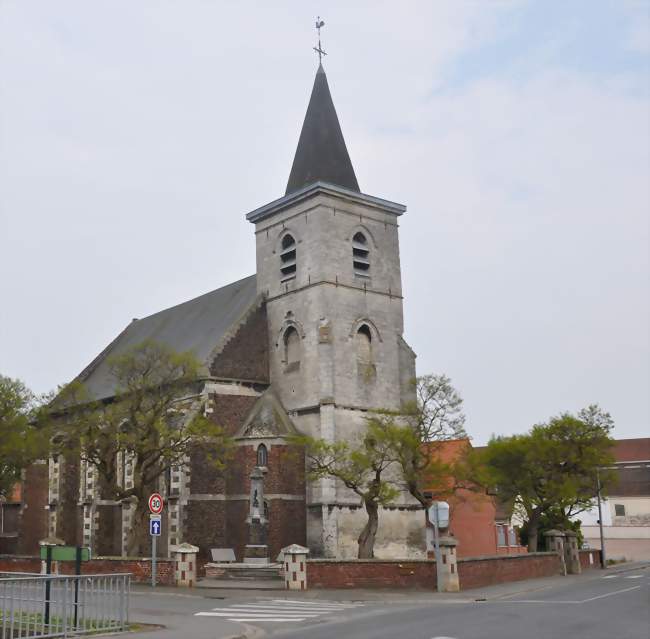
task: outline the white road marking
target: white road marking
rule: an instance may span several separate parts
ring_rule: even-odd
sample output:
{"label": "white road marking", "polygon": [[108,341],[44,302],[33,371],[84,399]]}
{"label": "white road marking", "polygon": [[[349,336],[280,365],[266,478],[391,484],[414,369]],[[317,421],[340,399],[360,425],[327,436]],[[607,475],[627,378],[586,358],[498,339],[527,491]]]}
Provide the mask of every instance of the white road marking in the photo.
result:
{"label": "white road marking", "polygon": [[619,590],[592,597],[584,600],[579,603],[583,603],[592,601],[623,593],[639,589],[642,587],[640,586],[635,586],[628,588]]}
{"label": "white road marking", "polygon": [[642,588],[642,586],[636,586],[632,587],[606,593],[582,600],[507,600],[509,601],[497,600],[490,602],[492,603],[502,603],[506,604],[515,603],[525,603],[548,604],[581,604],[635,590]]}
{"label": "white road marking", "polygon": [[231,621],[240,622],[290,622],[303,621],[324,615],[354,609],[364,604],[333,602],[304,601],[277,599],[261,601],[257,603],[234,604],[230,606],[215,608],[208,612],[197,612],[195,616],[226,618]]}
{"label": "white road marking", "polygon": [[241,618],[233,617],[228,620],[242,623],[251,622],[258,622],[262,621],[267,622],[295,622],[304,621],[304,618],[278,618],[280,617],[265,619],[261,619],[257,617],[247,618]]}
{"label": "white road marking", "polygon": [[643,575],[639,575],[641,574],[637,575],[632,575],[624,577],[627,579],[638,579],[643,577]]}
{"label": "white road marking", "polygon": [[[280,610],[276,613],[264,613],[253,611],[231,610],[233,611],[207,612],[201,612],[196,614],[196,616],[224,617],[231,618],[238,615],[240,616],[253,615],[257,618],[261,619],[268,618],[276,618],[281,614]],[[304,618],[320,616],[317,614],[301,614],[299,615],[291,615],[292,618],[299,617]],[[284,614],[283,616],[288,616],[290,615]]]}
{"label": "white road marking", "polygon": [[329,607],[336,608],[351,608],[363,606],[365,604],[360,603],[326,602],[299,600],[276,599],[271,601],[275,603],[290,604],[297,604],[302,606],[307,605],[314,605],[320,608],[325,608]]}
{"label": "white road marking", "polygon": [[608,575],[601,577],[604,579],[611,579],[619,577],[620,576],[615,574],[613,575]]}

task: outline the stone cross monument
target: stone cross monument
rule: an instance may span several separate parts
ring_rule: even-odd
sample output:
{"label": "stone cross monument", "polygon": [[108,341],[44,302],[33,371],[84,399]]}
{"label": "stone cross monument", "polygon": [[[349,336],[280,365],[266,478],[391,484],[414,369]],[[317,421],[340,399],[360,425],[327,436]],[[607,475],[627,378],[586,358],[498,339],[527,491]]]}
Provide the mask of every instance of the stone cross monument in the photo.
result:
{"label": "stone cross monument", "polygon": [[246,520],[249,526],[249,543],[246,545],[244,555],[244,563],[250,563],[265,564],[269,563],[269,554],[267,542],[268,532],[268,521],[265,514],[264,501],[264,474],[260,467],[255,467],[251,473],[249,508],[249,514]]}

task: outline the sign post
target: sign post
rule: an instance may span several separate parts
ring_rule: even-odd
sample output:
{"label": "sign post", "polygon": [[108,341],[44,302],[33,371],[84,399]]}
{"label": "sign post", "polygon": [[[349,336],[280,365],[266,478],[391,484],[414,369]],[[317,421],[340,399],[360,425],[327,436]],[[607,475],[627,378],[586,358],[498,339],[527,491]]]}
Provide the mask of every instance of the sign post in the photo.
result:
{"label": "sign post", "polygon": [[152,566],[151,570],[152,588],[156,587],[156,571],[157,539],[161,534],[161,520],[161,516],[164,506],[164,501],[162,497],[159,493],[153,493],[149,498],[148,502],[149,508],[151,512],[149,524],[149,531],[152,541]]}
{"label": "sign post", "polygon": [[440,577],[442,563],[439,540],[440,533],[439,528],[448,528],[449,522],[449,506],[448,502],[434,501],[428,510],[429,521],[433,524],[434,530],[434,551],[436,563],[437,585],[438,591],[441,582]]}

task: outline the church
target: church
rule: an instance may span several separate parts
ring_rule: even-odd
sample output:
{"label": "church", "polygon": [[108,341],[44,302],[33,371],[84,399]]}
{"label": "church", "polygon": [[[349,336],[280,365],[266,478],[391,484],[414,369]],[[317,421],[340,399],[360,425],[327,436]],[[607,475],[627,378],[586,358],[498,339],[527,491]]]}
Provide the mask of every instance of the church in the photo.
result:
{"label": "church", "polygon": [[[161,480],[159,488],[166,500],[159,551],[166,556],[171,545],[186,542],[199,546],[201,560],[208,560],[210,548],[232,548],[240,561],[246,544],[251,472],[258,466],[264,475],[263,519],[268,523],[269,553],[273,559],[285,545],[296,543],[308,546],[312,557],[356,557],[358,536],[367,518],[358,498],[332,479],[307,480],[303,461],[287,462],[287,436],[297,432],[332,441],[353,439],[364,427],[366,415],[374,409],[397,409],[414,398],[410,382],[415,376],[415,354],[403,338],[403,311],[398,222],[406,206],[361,192],[343,136],[323,66],[319,65],[284,196],[246,214],[256,238],[256,274],[131,323],[82,372],[78,378],[95,399],[110,399],[115,389],[106,360],[146,340],[160,341],[178,352],[192,351],[202,363],[201,393],[205,412],[236,439],[236,456],[225,476],[218,476],[197,452]],[[102,499],[92,468],[73,458],[51,458],[48,470],[47,533],[71,544],[91,545],[94,555],[125,555],[130,505]],[[381,512],[375,552],[378,557],[422,557],[425,553],[424,514],[405,494]],[[127,488],[133,474],[128,459],[119,460],[121,480]]]}

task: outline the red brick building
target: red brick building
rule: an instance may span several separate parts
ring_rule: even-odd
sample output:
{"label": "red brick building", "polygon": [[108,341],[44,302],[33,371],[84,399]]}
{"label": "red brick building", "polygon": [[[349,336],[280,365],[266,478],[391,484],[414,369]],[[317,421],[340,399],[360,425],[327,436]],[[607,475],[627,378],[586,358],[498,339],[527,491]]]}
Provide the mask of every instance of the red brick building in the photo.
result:
{"label": "red brick building", "polygon": [[[511,514],[506,506],[484,491],[460,488],[452,495],[443,499],[450,504],[450,521],[449,532],[458,539],[457,555],[462,558],[502,554],[520,554],[527,551],[521,546],[510,521]],[[442,442],[431,447],[431,454],[446,463],[452,464],[472,448],[470,440],[465,438]],[[454,484],[451,477],[449,484]]]}

